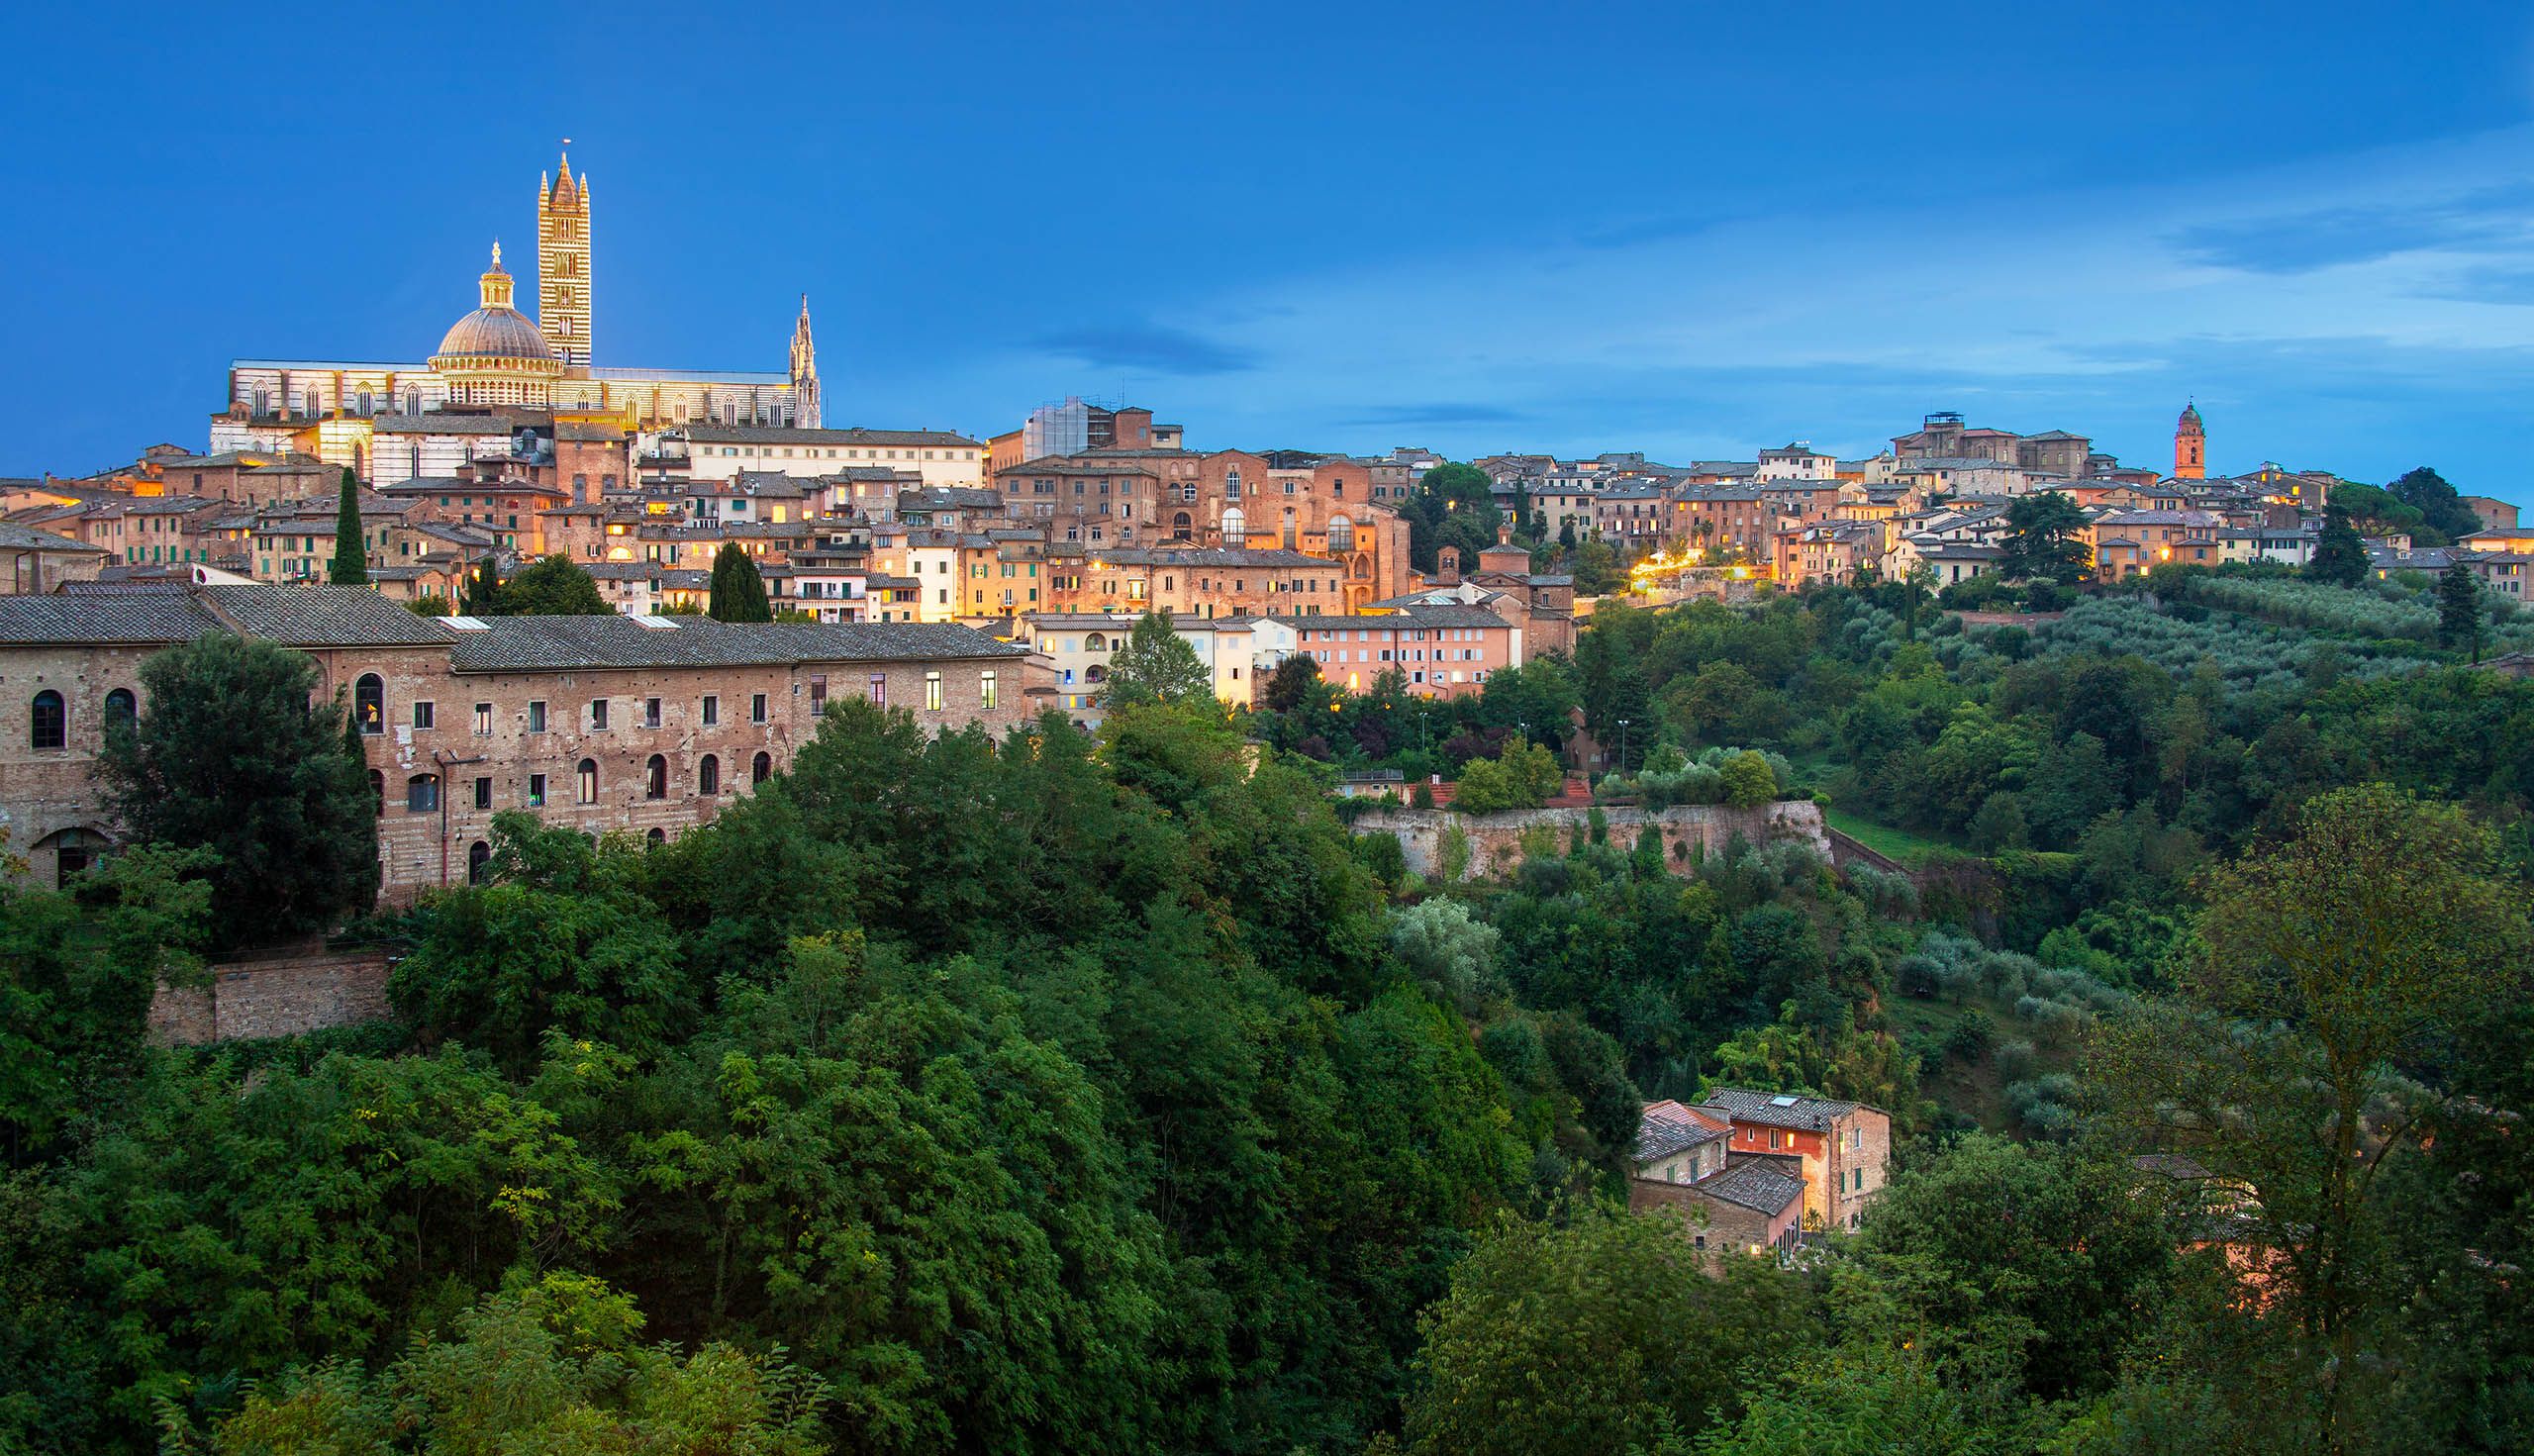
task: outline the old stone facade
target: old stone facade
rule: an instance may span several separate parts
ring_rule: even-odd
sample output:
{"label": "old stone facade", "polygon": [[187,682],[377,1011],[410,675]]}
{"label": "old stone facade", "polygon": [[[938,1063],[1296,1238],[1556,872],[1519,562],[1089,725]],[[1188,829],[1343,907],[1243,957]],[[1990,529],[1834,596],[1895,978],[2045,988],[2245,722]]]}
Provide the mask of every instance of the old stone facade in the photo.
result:
{"label": "old stone facade", "polygon": [[[1389,833],[1400,839],[1408,869],[1426,876],[1436,872],[1442,838],[1449,828],[1457,826],[1469,841],[1471,874],[1511,873],[1519,863],[1524,835],[1545,831],[1562,847],[1573,829],[1588,824],[1592,810],[1561,808],[1469,817],[1446,810],[1388,808],[1364,815],[1350,825],[1355,833]],[[1726,806],[1681,806],[1655,811],[1623,806],[1602,810],[1611,842],[1629,846],[1649,820],[1658,826],[1669,863],[1685,867],[1696,854],[1721,852],[1736,833],[1755,845],[1790,840],[1804,843],[1829,860],[1830,850],[1819,806],[1808,800],[1792,800],[1740,811]]]}
{"label": "old stone facade", "polygon": [[341,695],[359,723],[379,806],[384,897],[395,903],[431,887],[462,883],[488,854],[491,816],[515,808],[593,834],[622,829],[664,839],[711,818],[724,800],[786,768],[830,703],[852,694],[908,714],[930,732],[977,724],[999,734],[1053,703],[1044,660],[963,628],[908,624],[726,624],[698,618],[511,618],[482,623],[419,618],[361,589],[242,584],[80,596],[0,599],[0,825],[38,882],[51,884],[89,864],[115,837],[89,770],[112,718],[146,712],[139,668],[156,650],[210,631],[240,631],[304,651],[317,664],[319,696]]}

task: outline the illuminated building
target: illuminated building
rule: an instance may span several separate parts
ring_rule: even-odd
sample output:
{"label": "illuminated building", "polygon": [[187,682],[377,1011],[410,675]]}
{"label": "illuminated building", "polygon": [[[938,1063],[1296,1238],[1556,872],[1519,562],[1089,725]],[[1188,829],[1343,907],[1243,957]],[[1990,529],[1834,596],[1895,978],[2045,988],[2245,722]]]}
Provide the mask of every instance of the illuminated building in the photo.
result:
{"label": "illuminated building", "polygon": [[371,477],[371,420],[418,417],[448,409],[550,410],[602,418],[629,429],[704,424],[818,429],[823,418],[806,295],[794,324],[786,371],[751,372],[601,366],[594,355],[591,206],[588,174],[573,175],[566,157],[556,177],[538,183],[538,319],[532,321],[512,305],[513,280],[496,259],[479,280],[479,307],[450,327],[439,349],[424,363],[240,358],[230,365],[226,405],[210,426],[211,452],[297,450]]}

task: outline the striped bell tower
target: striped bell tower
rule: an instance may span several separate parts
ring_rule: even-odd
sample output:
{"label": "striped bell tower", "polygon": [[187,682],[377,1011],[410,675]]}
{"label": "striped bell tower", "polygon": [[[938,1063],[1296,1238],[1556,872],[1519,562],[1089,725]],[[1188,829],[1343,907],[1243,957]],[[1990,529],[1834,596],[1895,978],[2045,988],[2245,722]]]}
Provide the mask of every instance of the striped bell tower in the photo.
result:
{"label": "striped bell tower", "polygon": [[586,173],[576,180],[569,169],[567,150],[553,179],[540,175],[538,207],[538,324],[543,336],[568,368],[587,368],[592,362],[591,325],[592,321],[590,204]]}

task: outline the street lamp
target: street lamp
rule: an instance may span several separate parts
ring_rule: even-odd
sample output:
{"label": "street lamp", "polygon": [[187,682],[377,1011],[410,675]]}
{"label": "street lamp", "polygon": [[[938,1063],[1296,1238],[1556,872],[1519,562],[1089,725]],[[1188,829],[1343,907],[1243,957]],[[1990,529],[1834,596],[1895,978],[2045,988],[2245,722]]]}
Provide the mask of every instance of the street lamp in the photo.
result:
{"label": "street lamp", "polygon": [[1617,724],[1620,729],[1620,748],[1617,767],[1620,772],[1625,772],[1625,763],[1626,731],[1629,726],[1630,720],[1622,718],[1617,720]]}

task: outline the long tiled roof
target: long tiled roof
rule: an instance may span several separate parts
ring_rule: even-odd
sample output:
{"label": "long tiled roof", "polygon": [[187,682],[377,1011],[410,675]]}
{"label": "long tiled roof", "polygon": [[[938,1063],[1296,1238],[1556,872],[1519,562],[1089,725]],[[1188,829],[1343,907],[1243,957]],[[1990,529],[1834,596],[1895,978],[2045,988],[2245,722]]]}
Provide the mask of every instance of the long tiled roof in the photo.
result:
{"label": "long tiled roof", "polygon": [[1773,1216],[1781,1213],[1803,1195],[1803,1180],[1764,1160],[1757,1158],[1730,1162],[1726,1168],[1690,1186],[1709,1197]]}
{"label": "long tiled roof", "polygon": [[138,591],[112,594],[0,597],[0,644],[104,643],[166,644],[189,640],[219,628],[221,624],[190,597],[170,592]]}
{"label": "long tiled roof", "polygon": [[1728,1114],[1734,1121],[1810,1131],[1827,1131],[1833,1119],[1854,1113],[1860,1104],[1847,1102],[1741,1089],[1712,1090],[1703,1104]]}
{"label": "long tiled roof", "polygon": [[387,601],[374,592],[356,587],[257,583],[205,585],[195,592],[213,612],[241,631],[295,646],[366,646],[438,644],[447,639],[438,623]]}
{"label": "long tiled roof", "polygon": [[24,526],[0,522],[0,550],[69,551],[105,554],[104,548],[93,546],[69,537]]}
{"label": "long tiled roof", "polygon": [[1695,1121],[1648,1114],[1641,1120],[1633,1148],[1633,1159],[1640,1164],[1654,1162],[1685,1150],[1726,1136],[1724,1132]]}
{"label": "long tiled roof", "polygon": [[844,624],[776,623],[735,625],[707,618],[662,618],[640,622],[619,615],[487,619],[478,630],[456,630],[449,657],[458,671],[532,671],[579,668],[713,667],[834,661],[888,661],[1018,657],[1026,652],[960,626],[908,623]]}

